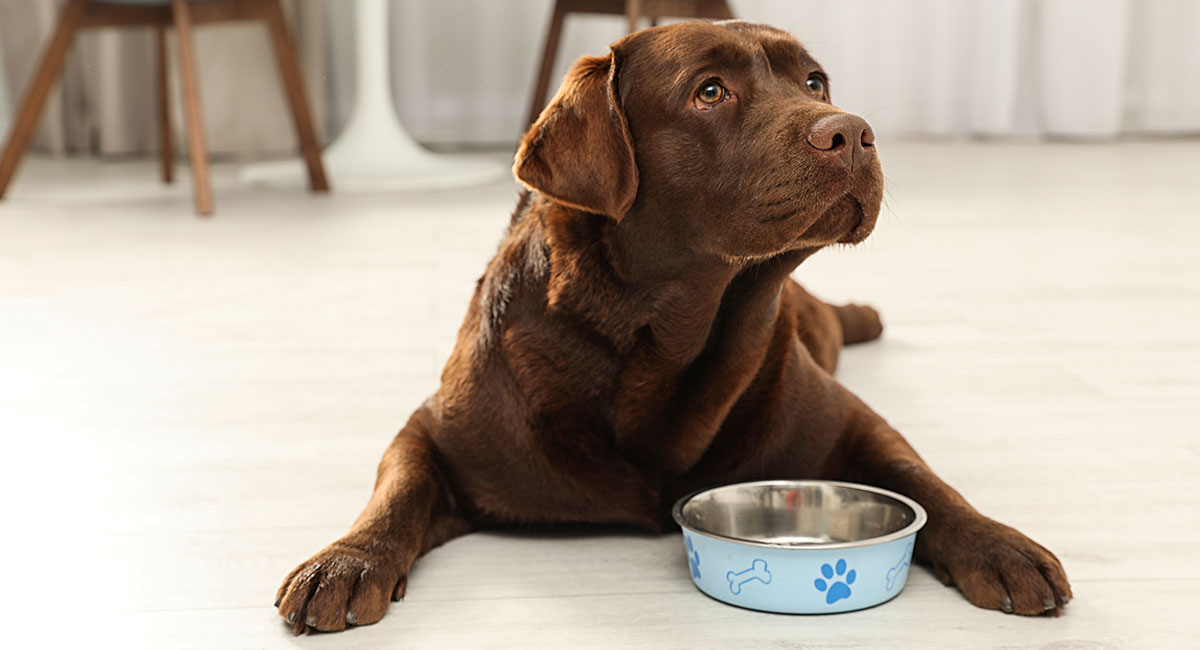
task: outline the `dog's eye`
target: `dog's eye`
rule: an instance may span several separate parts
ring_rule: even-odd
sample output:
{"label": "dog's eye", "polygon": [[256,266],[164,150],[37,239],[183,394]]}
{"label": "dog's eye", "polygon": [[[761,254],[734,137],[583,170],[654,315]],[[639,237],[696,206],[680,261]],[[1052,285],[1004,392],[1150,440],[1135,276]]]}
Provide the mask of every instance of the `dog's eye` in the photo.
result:
{"label": "dog's eye", "polygon": [[825,82],[819,75],[814,74],[809,76],[806,82],[807,88],[815,95],[820,96],[824,94],[825,88]]}
{"label": "dog's eye", "polygon": [[727,89],[715,80],[708,80],[697,90],[696,99],[703,104],[708,105],[714,105],[726,99],[728,95]]}

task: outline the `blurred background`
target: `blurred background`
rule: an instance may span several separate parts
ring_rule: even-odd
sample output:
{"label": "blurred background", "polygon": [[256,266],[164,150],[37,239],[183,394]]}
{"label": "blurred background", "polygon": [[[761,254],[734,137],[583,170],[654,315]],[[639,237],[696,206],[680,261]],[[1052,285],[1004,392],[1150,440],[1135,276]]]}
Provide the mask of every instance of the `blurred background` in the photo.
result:
{"label": "blurred background", "polygon": [[[730,4],[737,17],[770,23],[796,34],[831,74],[834,101],[845,109],[867,116],[879,134],[936,138],[1060,138],[1108,140],[1130,135],[1173,136],[1200,132],[1200,3],[1180,0],[735,0]],[[403,124],[421,142],[457,147],[511,147],[522,132],[552,0],[461,0],[430,2],[396,0],[389,5],[392,96]],[[155,62],[153,36],[146,30],[102,30],[83,33],[67,62],[62,85],[52,95],[34,145],[38,150],[82,154],[147,154],[157,149],[154,114]],[[282,115],[287,107],[267,41],[256,24],[226,24],[199,29],[196,38],[205,115],[212,153],[247,158],[294,152],[296,136]],[[326,141],[338,134],[351,109],[355,79],[353,6],[324,0],[287,1],[318,127]],[[58,17],[57,0],[0,0],[0,126],[5,124]],[[566,22],[552,85],[577,56],[602,52],[627,30],[624,16],[575,15]]]}
{"label": "blurred background", "polygon": [[[678,535],[650,536],[633,531],[481,532],[453,541],[419,561],[405,597],[382,622],[341,634],[294,640],[271,604],[286,572],[346,531],[371,492],[379,455],[407,416],[435,390],[473,290],[504,232],[520,189],[507,170],[529,116],[555,3],[543,0],[283,0],[202,1],[0,0],[0,143],[28,135],[28,152],[0,159],[0,500],[12,532],[0,539],[8,588],[0,593],[11,647],[492,647],[549,648],[948,647],[1193,648],[1200,581],[1200,178],[1200,0],[729,0],[731,13],[795,33],[829,72],[834,103],[867,118],[876,131],[886,180],[885,209],[867,242],[820,252],[794,275],[828,301],[870,302],[884,314],[884,339],[844,350],[837,377],[905,434],[933,468],[983,512],[1021,530],[1060,556],[1076,596],[1060,619],[1023,619],[974,608],[925,569],[914,572],[899,599],[850,617],[772,617],[725,606],[694,591]],[[599,54],[629,29],[628,7],[669,6],[658,22],[715,0],[576,0],[610,13],[567,15],[546,79],[551,93],[577,55]],[[293,110],[306,103],[310,179],[323,159],[331,192],[306,192]],[[134,23],[135,13],[156,27],[94,27],[51,47],[60,20]],[[44,52],[64,53],[61,74],[37,77]],[[18,117],[31,88],[47,100],[29,119]],[[173,25],[182,12],[196,19],[191,40]],[[198,126],[203,126],[204,153],[188,156]],[[183,74],[193,48],[196,84]],[[255,21],[222,21],[214,8]]]}

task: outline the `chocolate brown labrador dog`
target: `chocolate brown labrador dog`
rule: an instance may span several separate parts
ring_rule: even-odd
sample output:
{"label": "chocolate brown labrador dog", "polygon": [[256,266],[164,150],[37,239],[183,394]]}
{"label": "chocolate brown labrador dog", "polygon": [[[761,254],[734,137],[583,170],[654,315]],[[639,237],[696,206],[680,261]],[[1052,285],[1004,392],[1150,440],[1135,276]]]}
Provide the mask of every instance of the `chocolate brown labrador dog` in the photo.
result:
{"label": "chocolate brown labrador dog", "polygon": [[884,182],[869,124],[831,104],[826,73],[793,37],[767,25],[737,22],[678,24],[639,31],[613,44],[609,55],[580,59],[516,152],[515,174],[526,186],[502,245],[481,278],[436,393],[417,409],[383,455],[373,496],[348,533],[291,571],[278,591],[277,609],[297,633],[374,623],[405,593],[408,572],[419,555],[457,535],[499,524],[571,522],[624,523],[657,531],[671,528],[668,509],[679,496],[706,486],[770,478],[842,479],[880,486],[911,496],[928,509],[929,522],[918,538],[915,556],[977,606],[1022,614],[1059,613],[1072,593],[1057,557],[1019,532],[982,515],[933,473],[899,433],[832,377],[841,345],[877,338],[883,327],[871,307],[827,305],[788,277],[803,260],[827,245],[860,243],[874,229]]}

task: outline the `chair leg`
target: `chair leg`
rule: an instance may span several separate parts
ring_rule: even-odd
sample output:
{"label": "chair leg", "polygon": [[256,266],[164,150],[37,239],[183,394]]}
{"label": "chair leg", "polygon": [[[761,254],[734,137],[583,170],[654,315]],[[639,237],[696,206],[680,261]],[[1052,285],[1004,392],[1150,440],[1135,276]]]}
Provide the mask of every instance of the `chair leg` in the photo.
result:
{"label": "chair leg", "polygon": [[74,37],[80,26],[86,10],[86,0],[71,0],[61,12],[56,29],[43,54],[40,65],[30,84],[13,125],[11,133],[0,161],[0,199],[2,199],[34,132],[47,96],[58,75]]}
{"label": "chair leg", "polygon": [[159,137],[161,160],[161,176],[163,182],[169,184],[173,182],[174,155],[170,113],[169,82],[169,66],[166,41],[166,28],[160,25],[156,30],[156,42],[158,70],[158,85]]}
{"label": "chair leg", "polygon": [[265,16],[271,35],[283,82],[290,106],[301,149],[307,166],[310,190],[314,192],[327,192],[329,187],[321,157],[319,144],[310,110],[296,51],[287,26],[281,3],[277,0],[273,0],[267,3]]}
{"label": "chair leg", "polygon": [[735,18],[735,16],[728,4],[727,0],[711,0],[712,7],[711,12],[712,17],[719,20],[730,20]]}
{"label": "chair leg", "polygon": [[565,0],[556,0],[545,42],[543,53],[539,70],[530,104],[530,109],[526,129],[535,122],[546,104],[550,81],[558,51],[559,42],[567,11]]}
{"label": "chair leg", "polygon": [[190,13],[187,0],[172,0],[173,17],[177,35],[180,71],[183,90],[190,163],[193,180],[193,188],[196,210],[199,215],[206,216],[213,212],[213,201],[211,187],[211,179],[198,83]]}
{"label": "chair leg", "polygon": [[639,23],[642,16],[642,0],[626,0],[626,13],[628,24],[628,33],[632,33],[638,30]]}

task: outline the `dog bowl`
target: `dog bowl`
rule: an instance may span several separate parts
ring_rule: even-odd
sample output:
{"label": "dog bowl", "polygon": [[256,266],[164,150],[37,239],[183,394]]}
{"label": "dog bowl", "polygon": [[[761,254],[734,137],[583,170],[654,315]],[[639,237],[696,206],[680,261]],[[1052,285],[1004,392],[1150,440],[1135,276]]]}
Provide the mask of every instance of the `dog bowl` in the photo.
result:
{"label": "dog bowl", "polygon": [[909,498],[880,488],[849,483],[822,481],[762,481],[729,485],[698,491],[680,499],[673,507],[673,518],[682,528],[693,581],[702,592],[718,600],[745,608],[782,613],[816,614],[852,611],[884,603],[899,594],[907,579],[917,533],[928,520],[924,508]]}

